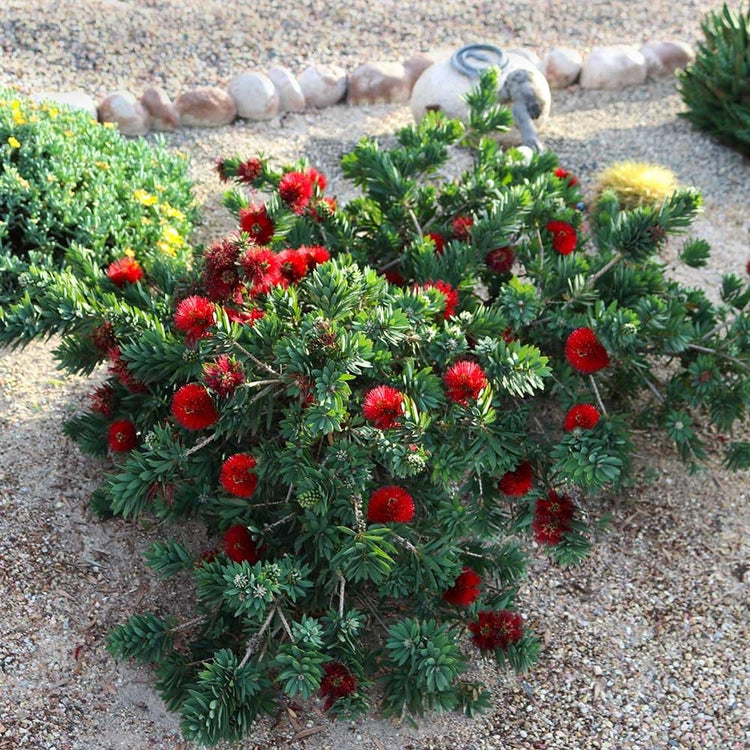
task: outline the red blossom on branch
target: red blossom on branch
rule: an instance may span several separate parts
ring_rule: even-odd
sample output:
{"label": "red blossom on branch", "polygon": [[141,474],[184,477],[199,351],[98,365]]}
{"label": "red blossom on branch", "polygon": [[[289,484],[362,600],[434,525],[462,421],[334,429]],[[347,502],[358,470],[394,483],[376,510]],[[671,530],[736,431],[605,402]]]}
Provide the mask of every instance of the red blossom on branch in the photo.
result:
{"label": "red blossom on branch", "polygon": [[124,257],[111,263],[107,269],[107,276],[114,285],[121,288],[127,284],[134,284],[143,278],[144,274],[143,270],[137,260],[129,257]]}
{"label": "red blossom on branch", "polygon": [[187,430],[197,430],[204,429],[216,423],[219,416],[210,394],[202,384],[196,383],[191,383],[181,387],[173,396],[171,407],[171,412],[177,422]]}
{"label": "red blossom on branch", "polygon": [[404,412],[404,396],[400,391],[390,386],[381,385],[372,389],[365,395],[363,407],[363,416],[375,426],[380,429],[387,429],[399,424],[398,419]]}
{"label": "red blossom on branch", "polygon": [[582,327],[575,330],[569,335],[565,345],[565,355],[568,362],[574,369],[583,374],[593,374],[607,367],[610,362],[609,356],[605,348],[599,341],[592,329],[586,327]]}
{"label": "red blossom on branch", "polygon": [[406,523],[413,519],[415,508],[413,498],[405,489],[395,486],[388,486],[377,490],[371,495],[367,510],[367,517],[370,522],[377,523]]}

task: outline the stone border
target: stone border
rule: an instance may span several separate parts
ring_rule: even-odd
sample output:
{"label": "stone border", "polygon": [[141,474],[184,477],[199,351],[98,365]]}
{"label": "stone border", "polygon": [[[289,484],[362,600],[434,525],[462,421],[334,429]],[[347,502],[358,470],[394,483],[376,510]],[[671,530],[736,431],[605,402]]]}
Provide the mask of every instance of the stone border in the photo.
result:
{"label": "stone border", "polygon": [[[285,67],[275,66],[265,73],[254,71],[240,73],[231,80],[226,88],[207,86],[190,89],[180,94],[174,102],[158,87],[148,87],[139,99],[127,91],[117,91],[107,95],[98,104],[83,91],[33,92],[31,98],[38,102],[45,100],[83,110],[99,121],[114,123],[122,134],[130,136],[144,135],[150,131],[173,131],[180,127],[218,127],[228,125],[238,118],[256,121],[270,119],[283,112],[298,112],[332,106],[346,101],[350,106],[386,103],[408,103],[415,83],[426,69],[448,57],[453,50],[441,49],[418,54],[403,62],[373,61],[364,63],[349,74],[339,66],[312,64],[297,77]],[[571,47],[556,47],[548,50],[541,59],[532,49],[512,48],[506,50],[525,57],[544,74],[551,88],[566,88],[576,84],[589,89],[614,89],[645,83],[647,78],[672,75],[695,59],[694,51],[687,43],[675,40],[650,41],[639,48],[625,44],[595,47],[585,56]]]}

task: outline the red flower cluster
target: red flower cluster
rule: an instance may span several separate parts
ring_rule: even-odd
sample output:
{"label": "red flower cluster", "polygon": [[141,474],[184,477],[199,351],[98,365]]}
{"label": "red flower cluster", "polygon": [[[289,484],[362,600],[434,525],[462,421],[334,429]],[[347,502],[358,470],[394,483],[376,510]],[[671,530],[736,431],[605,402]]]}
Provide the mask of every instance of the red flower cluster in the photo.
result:
{"label": "red flower cluster", "polygon": [[579,184],[578,178],[568,171],[561,167],[557,167],[554,172],[555,176],[563,180],[566,180],[568,187],[573,187]]}
{"label": "red flower cluster", "polygon": [[506,650],[510,645],[519,642],[523,636],[523,621],[519,614],[508,610],[492,611],[484,610],[479,612],[477,621],[469,624],[468,628],[472,635],[472,641],[481,651],[492,651],[498,649]]}
{"label": "red flower cluster", "polygon": [[363,406],[363,416],[378,429],[388,429],[399,424],[398,419],[404,412],[404,395],[394,387],[381,385],[374,388],[366,393]]}
{"label": "red flower cluster", "polygon": [[355,692],[357,685],[356,678],[346,666],[339,662],[329,662],[323,665],[324,675],[321,680],[320,685],[320,695],[326,698],[324,709],[329,710],[335,701],[341,698],[347,697]]}
{"label": "red flower cluster", "polygon": [[143,393],[147,390],[145,386],[135,378],[128,368],[127,362],[123,360],[120,348],[114,345],[108,352],[108,357],[110,361],[109,370],[112,374],[116,376],[122,385],[128,389],[131,393]]}
{"label": "red flower cluster", "polygon": [[553,220],[546,223],[546,229],[553,234],[552,242],[554,249],[562,255],[567,255],[571,253],[575,250],[578,243],[578,239],[577,232],[574,226],[566,222]]}
{"label": "red flower cluster", "polygon": [[252,284],[250,295],[255,296],[266,293],[273,287],[282,284],[281,265],[279,256],[268,247],[250,246],[241,257],[240,262],[246,281]]}
{"label": "red flower cluster", "polygon": [[260,560],[260,550],[253,541],[247,528],[242,525],[238,524],[230,527],[226,530],[222,542],[222,548],[226,555],[232,560],[236,562],[241,562],[245,561],[253,565]]}
{"label": "red flower cluster", "polygon": [[528,461],[524,461],[519,464],[515,470],[505,473],[498,482],[498,489],[506,495],[514,497],[520,497],[528,493],[533,486],[534,478],[532,464]]}
{"label": "red flower cluster", "polygon": [[213,362],[205,364],[203,370],[203,377],[205,385],[221,397],[226,397],[232,394],[244,381],[244,372],[241,364],[236,360],[226,355],[220,355],[218,359]]}
{"label": "red flower cluster", "polygon": [[444,592],[443,599],[451,605],[466,607],[473,603],[479,597],[479,587],[481,583],[481,578],[471,567],[464,567],[451,588]]}
{"label": "red flower cluster", "polygon": [[467,360],[461,360],[450,367],[443,377],[447,395],[450,400],[467,407],[469,399],[474,400],[478,398],[481,392],[488,384],[486,375],[483,369],[477,363]]}
{"label": "red flower cluster", "polygon": [[90,406],[92,411],[99,413],[108,418],[112,417],[113,405],[114,390],[110,384],[104,384],[93,391],[90,395]]}
{"label": "red flower cluster", "polygon": [[174,317],[174,323],[176,329],[186,334],[187,344],[193,344],[198,340],[209,335],[209,330],[214,324],[215,305],[208,299],[200,296],[190,296],[181,301],[178,305]]}
{"label": "red flower cluster", "polygon": [[497,248],[490,251],[485,258],[485,262],[489,269],[499,274],[509,273],[515,261],[515,254],[511,246]]}
{"label": "red flower cluster", "polygon": [[469,239],[471,229],[473,225],[474,221],[472,217],[465,215],[458,215],[453,219],[451,227],[454,237],[461,241],[465,241]]}
{"label": "red flower cluster", "polygon": [[435,248],[435,253],[439,255],[443,254],[445,242],[445,238],[441,234],[437,233],[428,233],[425,237],[430,239],[433,241]]}
{"label": "red flower cluster", "polygon": [[305,172],[294,171],[284,174],[279,183],[279,193],[282,200],[294,213],[300,215],[304,212],[311,200],[316,182],[310,174]]}
{"label": "red flower cluster", "polygon": [[285,249],[278,253],[278,258],[281,276],[285,285],[291,285],[297,283],[304,278],[308,270],[308,259],[306,254],[297,249]]}
{"label": "red flower cluster", "polygon": [[449,284],[441,280],[436,281],[428,281],[421,285],[415,285],[414,290],[422,290],[432,288],[437,289],[442,295],[445,301],[445,307],[443,313],[443,318],[447,320],[454,316],[459,302],[458,292]]}
{"label": "red flower cluster", "polygon": [[231,176],[228,170],[227,165],[227,160],[222,157],[217,157],[214,162],[214,168],[219,177],[222,182],[227,182]]}
{"label": "red flower cluster", "polygon": [[109,322],[105,322],[92,330],[91,336],[92,342],[97,349],[101,352],[107,353],[111,349],[115,347],[117,343],[113,325]]}
{"label": "red flower cluster", "polygon": [[107,433],[107,443],[110,449],[115,452],[126,452],[132,450],[137,444],[137,438],[135,425],[129,420],[124,419],[113,422],[109,427]]}
{"label": "red flower cluster", "polygon": [[230,307],[225,307],[224,309],[228,317],[231,322],[252,327],[256,321],[265,317],[265,312],[259,308],[254,308],[238,310]]}
{"label": "red flower cluster", "polygon": [[107,276],[114,285],[121,289],[126,284],[133,284],[143,278],[144,274],[143,270],[139,263],[135,259],[128,257],[124,257],[111,263],[107,269]]}
{"label": "red flower cluster", "polygon": [[565,343],[565,355],[568,362],[574,369],[583,374],[593,374],[607,367],[610,363],[609,356],[604,346],[600,343],[592,329],[584,327],[573,330]]}
{"label": "red flower cluster", "polygon": [[577,404],[570,408],[565,417],[564,422],[564,431],[569,432],[577,428],[586,429],[593,429],[599,421],[600,417],[600,413],[594,405],[586,403],[587,404]]}
{"label": "red flower cluster", "polygon": [[264,165],[262,160],[256,157],[251,157],[238,165],[236,178],[242,183],[247,184],[255,183],[262,174]]}
{"label": "red flower cluster", "polygon": [[398,286],[402,286],[405,284],[406,280],[402,274],[398,271],[394,269],[390,269],[383,272],[384,277],[386,278],[388,282],[394,285]]}
{"label": "red flower cluster", "polygon": [[200,430],[215,424],[219,416],[211,397],[205,387],[198,383],[191,383],[183,386],[174,394],[171,406],[171,413],[179,424],[187,430]]}
{"label": "red flower cluster", "polygon": [[311,180],[321,193],[326,190],[327,184],[327,180],[326,176],[310,166],[305,172],[305,173]]}
{"label": "red flower cluster", "polygon": [[275,226],[272,220],[268,215],[265,204],[258,205],[253,204],[248,207],[240,210],[239,215],[240,227],[241,231],[247,233],[250,239],[254,244],[261,245],[266,245],[272,238],[275,230]]}
{"label": "red flower cluster", "polygon": [[330,254],[328,250],[321,246],[318,245],[314,246],[299,246],[298,251],[306,256],[307,261],[308,271],[314,270],[317,266],[330,260]]}
{"label": "red flower cluster", "polygon": [[370,522],[377,523],[406,523],[413,519],[415,508],[412,496],[405,489],[395,486],[387,486],[376,491],[371,495],[367,510],[367,517]]}
{"label": "red flower cluster", "polygon": [[254,457],[248,454],[239,453],[231,456],[223,462],[220,473],[220,482],[225,491],[235,496],[244,498],[249,497],[254,493],[258,480],[257,476],[252,470],[257,465]]}
{"label": "red flower cluster", "polygon": [[231,300],[239,301],[239,290],[240,280],[236,265],[240,250],[241,243],[237,237],[229,237],[212,244],[204,253],[204,273],[203,280],[209,299],[219,302]]}
{"label": "red flower cluster", "polygon": [[559,495],[555,490],[550,490],[546,499],[540,497],[536,500],[532,525],[535,540],[541,544],[555,546],[561,541],[563,534],[570,530],[570,522],[573,516],[575,508],[568,495]]}

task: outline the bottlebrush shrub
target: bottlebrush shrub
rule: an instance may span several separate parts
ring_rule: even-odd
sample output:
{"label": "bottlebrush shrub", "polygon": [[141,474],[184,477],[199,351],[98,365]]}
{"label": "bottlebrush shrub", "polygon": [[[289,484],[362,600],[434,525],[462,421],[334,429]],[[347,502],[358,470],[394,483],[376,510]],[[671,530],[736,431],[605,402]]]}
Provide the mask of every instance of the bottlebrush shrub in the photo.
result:
{"label": "bottlebrush shrub", "polygon": [[[85,450],[103,455],[109,445],[115,467],[93,500],[97,512],[131,517],[147,512],[169,521],[200,514],[216,541],[209,551],[174,539],[154,545],[146,557],[158,576],[192,575],[197,616],[182,623],[165,612],[134,615],[109,635],[114,655],[156,663],[158,688],[188,737],[207,744],[240,737],[257,717],[283,701],[318,698],[332,715],[357,715],[378,699],[385,714],[398,716],[461,707],[470,714],[488,704],[488,694],[469,673],[472,655],[484,655],[521,672],[535,662],[538,644],[515,604],[530,539],[559,563],[579,562],[591,546],[599,496],[623,483],[631,455],[630,428],[665,429],[692,467],[705,457],[706,429],[728,431],[748,408],[749,288],[736,274],[724,278],[721,304],[666,278],[658,254],[668,236],[685,231],[701,205],[696,192],[681,190],[658,205],[623,211],[613,193],[604,193],[585,223],[576,179],[559,167],[553,154],[503,153],[488,135],[509,125],[509,113],[496,106],[496,77],[488,72],[472,95],[469,127],[434,114],[398,133],[398,146],[388,151],[366,138],[342,162],[362,194],[342,207],[325,194],[326,179],[301,161],[279,172],[261,158],[220,160],[219,176],[237,183],[226,198],[243,232],[211,244],[186,279],[159,265],[135,284],[116,286],[77,249],[69,251],[67,270],[30,269],[27,297],[6,314],[4,338],[19,344],[51,331],[64,334],[57,355],[64,370],[84,372],[107,360],[111,376],[92,394],[92,409],[68,422],[67,431]],[[436,176],[459,142],[472,145],[473,167],[452,181]],[[750,466],[750,444],[726,441],[728,466]],[[681,257],[693,266],[706,262],[706,243],[689,240]]]}
{"label": "bottlebrush shrub", "polygon": [[38,105],[7,89],[0,89],[0,301],[8,302],[19,295],[19,275],[30,265],[59,267],[68,248],[78,244],[93,251],[92,260],[102,267],[129,255],[147,267],[150,258],[162,254],[175,257],[186,255],[185,237],[189,234],[195,216],[194,203],[185,158],[169,153],[159,141],[154,148],[141,139],[128,140],[83,113],[45,103]]}

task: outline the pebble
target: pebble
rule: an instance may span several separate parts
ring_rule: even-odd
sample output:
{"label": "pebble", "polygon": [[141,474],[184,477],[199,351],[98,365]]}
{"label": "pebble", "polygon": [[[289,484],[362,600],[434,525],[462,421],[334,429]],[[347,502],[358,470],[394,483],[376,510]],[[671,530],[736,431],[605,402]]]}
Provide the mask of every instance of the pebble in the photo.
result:
{"label": "pebble", "polygon": [[175,103],[180,116],[181,125],[189,127],[220,127],[231,123],[237,117],[237,108],[231,96],[221,88],[205,86],[190,90],[180,95]]}
{"label": "pebble", "polygon": [[141,103],[150,116],[150,124],[152,129],[156,131],[174,131],[179,125],[180,121],[180,117],[176,107],[167,94],[162,88],[151,86],[146,89],[143,93],[140,100]]}
{"label": "pebble", "polygon": [[289,69],[278,65],[269,69],[268,76],[275,87],[279,98],[279,107],[280,111],[299,112],[304,111],[306,105],[305,98],[300,85],[296,78]]}
{"label": "pebble", "polygon": [[149,115],[144,106],[128,91],[118,91],[108,95],[99,103],[98,112],[100,121],[117,124],[118,131],[124,135],[133,136],[145,135],[149,129]]}
{"label": "pebble", "polygon": [[303,71],[298,80],[307,105],[316,108],[325,108],[336,104],[342,101],[346,94],[347,86],[347,74],[343,68],[335,65],[324,65],[316,64],[310,66]]}
{"label": "pebble", "polygon": [[236,106],[237,114],[240,118],[254,120],[272,119],[279,112],[279,97],[273,83],[269,77],[259,72],[246,72],[236,76],[229,82],[228,91]]}
{"label": "pebble", "polygon": [[645,83],[648,72],[645,58],[637,49],[631,46],[621,44],[604,47],[595,47],[585,58],[580,77],[581,87],[595,89],[615,89],[627,86]]}
{"label": "pebble", "polygon": [[347,104],[354,105],[392,103],[403,103],[409,100],[411,89],[411,77],[402,63],[377,61],[365,63],[354,70],[349,77],[347,96]]}
{"label": "pebble", "polygon": [[651,41],[641,47],[640,51],[647,63],[648,75],[652,77],[668,76],[673,74],[678,69],[687,67],[695,58],[695,52],[688,43],[676,40]]}
{"label": "pebble", "polygon": [[551,88],[565,88],[575,83],[578,79],[582,69],[583,59],[580,51],[567,47],[557,47],[548,51],[543,58],[542,70]]}

